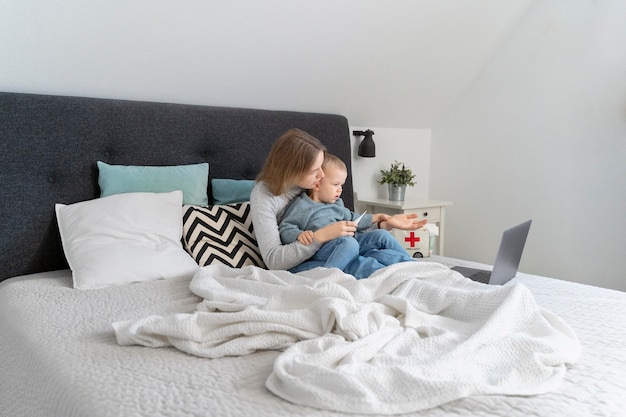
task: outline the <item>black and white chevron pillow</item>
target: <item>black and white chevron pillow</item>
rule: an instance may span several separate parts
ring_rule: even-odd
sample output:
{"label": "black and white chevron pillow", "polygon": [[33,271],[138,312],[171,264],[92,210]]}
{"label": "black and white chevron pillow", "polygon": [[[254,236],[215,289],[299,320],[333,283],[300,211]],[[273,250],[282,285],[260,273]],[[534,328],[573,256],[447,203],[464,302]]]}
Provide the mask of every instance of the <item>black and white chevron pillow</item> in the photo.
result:
{"label": "black and white chevron pillow", "polygon": [[215,205],[207,207],[184,205],[183,226],[183,240],[185,248],[201,267],[212,264],[223,264],[238,268],[249,265],[264,266],[254,233],[250,212],[250,202],[222,205]]}

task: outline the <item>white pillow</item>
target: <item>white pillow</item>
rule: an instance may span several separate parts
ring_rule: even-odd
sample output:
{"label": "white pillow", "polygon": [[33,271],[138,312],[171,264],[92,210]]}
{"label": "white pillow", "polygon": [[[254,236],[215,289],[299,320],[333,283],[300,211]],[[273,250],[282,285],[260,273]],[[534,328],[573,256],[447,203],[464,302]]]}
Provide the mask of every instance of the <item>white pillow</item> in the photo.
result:
{"label": "white pillow", "polygon": [[182,231],[182,192],[180,190],[167,193],[130,193],[115,195],[68,205],[56,204],[55,208],[65,256],[72,271],[74,288],[90,289],[113,285],[119,285],[148,280],[192,276],[198,268],[197,264],[182,247],[181,241]]}

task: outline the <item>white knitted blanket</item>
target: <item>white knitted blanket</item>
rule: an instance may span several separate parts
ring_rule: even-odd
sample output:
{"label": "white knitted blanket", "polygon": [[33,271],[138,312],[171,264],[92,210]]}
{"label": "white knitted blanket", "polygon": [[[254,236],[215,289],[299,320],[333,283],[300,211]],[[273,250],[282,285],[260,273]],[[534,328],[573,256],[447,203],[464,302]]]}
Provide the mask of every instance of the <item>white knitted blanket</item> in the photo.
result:
{"label": "white knitted blanket", "polygon": [[179,314],[166,317],[153,316],[131,322],[113,323],[119,345],[137,344],[151,347],[172,346],[190,354],[210,358],[246,354],[259,350],[274,349],[283,350],[266,382],[267,388],[276,395],[294,403],[329,410],[375,414],[392,414],[421,410],[471,395],[484,394],[532,395],[550,391],[558,387],[566,371],[566,364],[576,362],[580,354],[580,345],[575,334],[560,318],[536,304],[530,292],[523,285],[491,286],[476,283],[437,263],[410,262],[388,267],[363,280],[357,280],[335,269],[317,269],[296,275],[283,271],[269,271],[254,267],[239,269],[217,266],[202,267],[191,282],[191,290],[204,299],[194,314]]}

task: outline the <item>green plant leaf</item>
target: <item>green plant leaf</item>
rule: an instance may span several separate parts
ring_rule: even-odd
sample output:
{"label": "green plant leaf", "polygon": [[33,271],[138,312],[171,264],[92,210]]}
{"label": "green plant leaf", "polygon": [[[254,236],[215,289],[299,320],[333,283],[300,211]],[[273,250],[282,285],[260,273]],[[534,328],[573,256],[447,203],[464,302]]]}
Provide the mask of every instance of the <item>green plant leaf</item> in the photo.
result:
{"label": "green plant leaf", "polygon": [[415,184],[414,180],[415,176],[412,172],[410,168],[406,168],[405,164],[401,162],[395,161],[391,164],[389,169],[384,170],[380,170],[380,177],[378,181],[379,184],[386,184],[399,185],[414,186]]}

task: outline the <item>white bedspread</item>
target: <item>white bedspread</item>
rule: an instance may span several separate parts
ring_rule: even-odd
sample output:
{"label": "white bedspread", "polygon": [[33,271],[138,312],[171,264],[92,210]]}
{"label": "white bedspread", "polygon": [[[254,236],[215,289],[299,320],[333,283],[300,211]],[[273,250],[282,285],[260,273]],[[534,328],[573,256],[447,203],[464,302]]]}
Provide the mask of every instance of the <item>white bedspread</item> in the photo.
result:
{"label": "white bedspread", "polygon": [[[0,283],[0,417],[205,417],[244,416],[267,417],[363,417],[370,413],[345,413],[298,405],[272,394],[265,385],[279,357],[287,352],[274,350],[260,351],[247,355],[208,359],[184,353],[173,347],[150,349],[140,346],[119,346],[110,323],[125,320],[137,321],[152,314],[163,316],[195,312],[201,299],[189,290],[190,280],[171,280],[149,281],[125,286],[83,291],[73,290],[71,272],[65,270],[6,280]],[[559,315],[574,329],[582,345],[582,353],[578,362],[568,366],[561,387],[544,394],[527,396],[501,395],[472,395],[425,410],[404,414],[403,417],[562,417],[626,417],[626,293],[554,279],[519,273],[512,283],[521,283],[531,291],[537,304]],[[441,262],[456,263],[460,261],[436,258]],[[473,366],[474,359],[462,366]]]}
{"label": "white bedspread", "polygon": [[442,265],[431,263],[407,263],[385,268],[368,279],[358,281],[336,270],[316,270],[298,275],[250,267],[240,270],[217,266],[203,267],[191,282],[190,289],[203,299],[194,313],[156,316],[114,323],[118,343],[125,345],[136,344],[154,347],[171,346],[193,355],[210,358],[245,355],[260,350],[275,349],[284,350],[276,359],[266,382],[267,388],[278,396],[294,403],[328,410],[368,414],[392,414],[422,410],[475,394],[533,395],[552,391],[559,387],[566,372],[566,364],[577,362],[581,347],[574,332],[556,315],[537,305],[530,291],[523,285],[487,286],[467,280]]}

